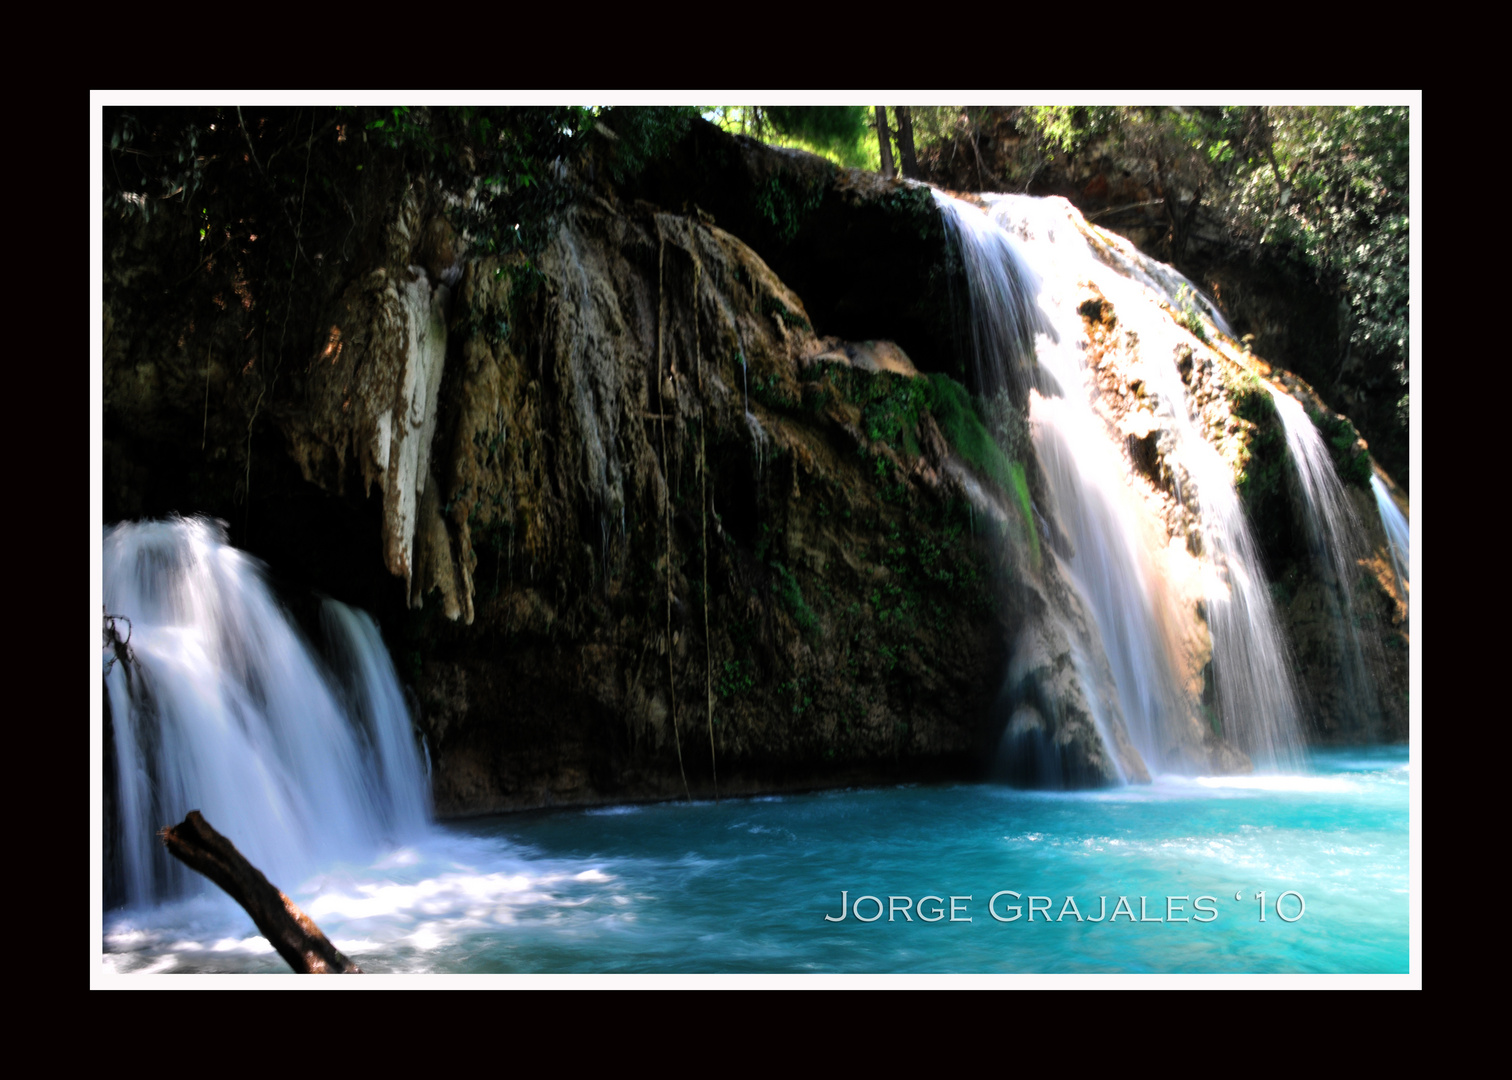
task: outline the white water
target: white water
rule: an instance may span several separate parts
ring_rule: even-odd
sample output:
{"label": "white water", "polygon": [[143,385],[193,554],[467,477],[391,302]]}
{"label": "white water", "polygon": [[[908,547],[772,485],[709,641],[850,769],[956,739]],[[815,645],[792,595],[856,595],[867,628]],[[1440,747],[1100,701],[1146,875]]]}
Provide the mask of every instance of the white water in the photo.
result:
{"label": "white water", "polygon": [[1410,553],[1410,534],[1408,521],[1392,498],[1384,483],[1376,475],[1371,476],[1371,486],[1384,529],[1386,533],[1396,575],[1404,594],[1409,581]]}
{"label": "white water", "polygon": [[102,579],[107,613],[130,619],[130,649],[136,664],[111,663],[107,681],[115,754],[119,835],[109,840],[116,847],[126,902],[137,906],[209,886],[166,856],[155,834],[196,808],[275,883],[293,883],[338,860],[363,859],[424,829],[429,817],[429,795],[402,695],[376,626],[368,615],[327,600],[322,614],[337,676],[314,653],[269,591],[260,563],[230,546],[217,523],[195,519],[117,525],[105,530]]}
{"label": "white water", "polygon": [[[1170,630],[1184,619],[1161,590],[1157,557],[1126,479],[1127,466],[1092,403],[1096,393],[1084,355],[1090,343],[1077,307],[1083,283],[1092,283],[1115,308],[1119,333],[1137,333],[1147,402],[1177,439],[1176,453],[1201,505],[1203,553],[1208,562],[1206,608],[1212,643],[1218,709],[1224,734],[1263,768],[1296,768],[1303,756],[1295,689],[1255,547],[1226,463],[1198,430],[1175,358],[1189,338],[1164,305],[1180,307],[1189,295],[1226,332],[1222,320],[1178,272],[1140,254],[1129,242],[1088,225],[1065,199],[991,194],[987,213],[936,192],[936,201],[954,229],[968,277],[979,387],[989,392],[1011,385],[1038,390],[1029,394],[1032,435],[1055,501],[1053,511],[1076,549],[1065,565],[1094,616],[1132,741],[1152,768],[1164,768],[1163,748],[1182,740],[1176,729],[1194,703],[1182,701]],[[1032,355],[1023,345],[1030,330],[1035,340]]]}
{"label": "white water", "polygon": [[1378,723],[1377,688],[1369,672],[1358,628],[1354,590],[1358,557],[1362,552],[1362,527],[1348,499],[1323,438],[1299,401],[1267,384],[1282,424],[1303,495],[1304,515],[1312,555],[1330,589],[1329,598],[1340,656],[1341,699],[1354,714],[1356,726],[1367,732]]}

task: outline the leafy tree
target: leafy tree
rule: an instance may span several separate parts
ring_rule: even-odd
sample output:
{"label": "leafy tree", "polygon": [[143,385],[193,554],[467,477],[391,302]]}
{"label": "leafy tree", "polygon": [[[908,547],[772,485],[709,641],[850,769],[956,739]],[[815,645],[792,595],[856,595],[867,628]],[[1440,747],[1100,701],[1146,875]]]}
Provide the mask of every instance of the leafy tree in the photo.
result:
{"label": "leafy tree", "polygon": [[875,169],[879,167],[876,142],[870,137],[873,129],[867,108],[862,106],[729,106],[706,106],[702,111],[704,118],[729,132],[750,136],[772,144],[808,150],[845,167]]}
{"label": "leafy tree", "polygon": [[1408,110],[1404,107],[1257,108],[1253,122],[1263,149],[1263,167],[1250,167],[1236,185],[1227,210],[1257,244],[1283,245],[1300,254],[1325,282],[1338,289],[1349,304],[1348,351],[1341,366],[1346,370],[1359,367],[1365,357],[1389,355],[1405,389],[1408,336],[1408,175],[1409,155]]}
{"label": "leafy tree", "polygon": [[774,129],[780,133],[838,153],[844,153],[853,149],[866,137],[868,130],[865,106],[768,106],[763,111]]}

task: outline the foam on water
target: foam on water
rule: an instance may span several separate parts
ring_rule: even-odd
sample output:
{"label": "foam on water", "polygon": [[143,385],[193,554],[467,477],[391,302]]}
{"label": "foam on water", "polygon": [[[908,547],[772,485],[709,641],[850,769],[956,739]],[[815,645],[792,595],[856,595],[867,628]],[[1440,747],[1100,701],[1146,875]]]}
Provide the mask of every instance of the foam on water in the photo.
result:
{"label": "foam on water", "polygon": [[110,839],[116,888],[129,904],[147,904],[208,888],[205,882],[166,856],[156,831],[197,809],[275,882],[294,881],[335,860],[368,854],[425,828],[429,813],[428,792],[405,705],[386,650],[371,617],[329,600],[322,614],[336,672],[310,647],[268,589],[260,563],[226,544],[223,530],[214,522],[198,519],[117,525],[104,538],[104,593],[107,612],[129,621],[132,663],[117,662],[107,649],[108,681],[118,833]]}
{"label": "foam on water", "polygon": [[[633,815],[571,811],[458,821],[364,863],[341,863],[289,891],[338,946],[372,972],[991,971],[1385,972],[1405,970],[1407,953],[1407,764],[1405,748],[1319,752],[1314,773],[1240,777],[1159,776],[1149,785],[1081,792],[1029,792],[989,785],[911,786],[705,803],[646,805]],[[283,971],[239,909],[201,897],[146,910],[115,912],[106,922],[107,963],[112,972]],[[1076,901],[1093,918],[1100,898],[1148,897],[1152,915],[1167,896],[1215,896],[1220,916],[1213,924],[1035,923],[998,924],[986,916],[985,901],[1000,888]],[[972,924],[826,924],[844,889],[851,895],[971,895]],[[1258,890],[1274,898],[1289,889],[1306,897],[1307,915],[1300,922],[1258,921]]]}

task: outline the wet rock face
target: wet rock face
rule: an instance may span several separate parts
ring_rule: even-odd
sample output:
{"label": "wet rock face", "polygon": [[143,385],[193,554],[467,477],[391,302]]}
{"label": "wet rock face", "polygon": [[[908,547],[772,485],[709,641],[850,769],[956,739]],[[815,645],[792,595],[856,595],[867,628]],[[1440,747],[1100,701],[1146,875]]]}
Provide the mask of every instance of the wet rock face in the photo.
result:
{"label": "wet rock face", "polygon": [[453,322],[489,326],[497,316],[523,328],[505,342],[481,332],[467,338],[435,452],[445,540],[425,549],[451,561],[472,625],[428,601],[406,621],[404,645],[416,671],[423,726],[434,750],[437,807],[454,812],[713,792],[715,768],[725,793],[889,777],[972,774],[996,739],[993,698],[1006,657],[1006,614],[997,592],[991,537],[974,535],[965,489],[950,477],[949,449],[909,419],[911,440],[868,437],[862,415],[878,381],[916,383],[903,350],[883,341],[854,345],[816,338],[803,302],[740,240],[693,217],[589,203],[572,208],[539,262],[547,283],[522,303],[510,303],[509,269],[484,260],[467,266]]}
{"label": "wet rock face", "polygon": [[[1264,560],[1271,596],[1292,657],[1310,739],[1323,742],[1399,740],[1407,738],[1407,671],[1406,602],[1391,566],[1388,543],[1372,498],[1359,479],[1370,475],[1367,449],[1346,418],[1330,410],[1309,384],[1293,374],[1227,347],[1191,338],[1175,358],[1205,440],[1229,463]],[[1090,288],[1080,310],[1089,327],[1092,346],[1088,359],[1096,377],[1098,408],[1111,429],[1122,431],[1133,484],[1166,528],[1169,539],[1199,560],[1202,556],[1201,509],[1192,480],[1174,452],[1178,441],[1160,427],[1139,369],[1138,349],[1118,334],[1116,312]],[[1349,559],[1356,571],[1347,605],[1331,568],[1307,535],[1302,493],[1281,426],[1261,379],[1268,380],[1301,402],[1328,439],[1360,535]],[[1367,685],[1360,686],[1340,648],[1344,618],[1355,624]],[[1188,684],[1194,691],[1202,686],[1207,654],[1196,641],[1188,651]],[[1221,768],[1226,749],[1204,732],[1215,768]],[[1178,557],[1167,571],[1166,582],[1177,589],[1192,576],[1177,572]]]}
{"label": "wet rock face", "polygon": [[[567,208],[535,267],[464,253],[435,196],[415,181],[396,191],[385,216],[360,223],[359,265],[323,269],[301,299],[276,376],[261,351],[234,372],[219,348],[250,340],[244,315],[217,325],[208,364],[196,364],[193,318],[154,321],[117,280],[107,318],[107,435],[117,434],[108,516],[206,510],[230,520],[233,540],[269,560],[295,597],[314,586],[377,614],[433,755],[436,802],[442,813],[712,793],[717,767],[723,792],[985,774],[1015,698],[1044,700],[1068,645],[1051,633],[1043,667],[999,701],[1011,641],[1027,627],[1050,625],[1069,591],[1037,557],[1036,524],[991,479],[960,459],[929,409],[929,387],[904,346],[878,337],[819,337],[806,304],[750,247],[700,214],[584,196]],[[1063,708],[1047,708],[1043,723],[1073,784],[1110,780],[1080,687]],[[205,472],[187,431],[203,412]],[[848,200],[893,199],[897,191],[850,191]],[[884,214],[912,221],[912,203]]]}
{"label": "wet rock face", "polygon": [[959,335],[965,330],[964,291],[951,280],[960,276],[940,218],[927,187],[861,170],[840,168],[814,154],[771,147],[745,137],[729,135],[700,120],[676,149],[637,178],[628,194],[692,214],[695,210],[748,244],[804,301],[817,332],[857,341],[876,337],[897,342],[923,371],[944,371],[965,382],[969,378]]}
{"label": "wet rock face", "polygon": [[925,178],[946,188],[970,191],[1005,190],[1066,197],[1091,220],[1128,238],[1145,253],[1173,264],[1217,300],[1238,337],[1251,336],[1256,353],[1312,382],[1338,408],[1344,410],[1369,440],[1381,464],[1404,484],[1408,481],[1408,438],[1404,420],[1396,406],[1405,389],[1380,357],[1362,356],[1348,348],[1350,309],[1312,272],[1278,251],[1256,250],[1231,233],[1217,216],[1203,206],[1178,230],[1173,211],[1198,196],[1196,192],[1178,190],[1169,209],[1155,161],[1115,150],[1106,139],[1095,137],[1080,150],[1046,161],[1042,150],[1020,127],[1021,109],[998,106],[976,121],[980,128],[974,144],[963,136],[942,143],[921,161]]}
{"label": "wet rock face", "polygon": [[[192,317],[157,318],[126,285],[106,289],[107,518],[201,510],[229,519],[233,537],[299,586],[319,588],[377,614],[433,758],[436,806],[444,814],[681,796],[727,793],[990,773],[1009,730],[1008,779],[1052,786],[1100,785],[1166,768],[1244,769],[1248,764],[1194,718],[1190,737],[1159,762],[1142,762],[1121,726],[1105,662],[1075,663],[1072,642],[1088,640],[1088,619],[1053,556],[1066,537],[1033,506],[1041,487],[1028,457],[1029,487],[1017,498],[961,454],[926,371],[957,370],[939,217],[924,192],[719,136],[686,213],[605,193],[579,193],[532,266],[468,252],[444,218],[443,201],[417,183],[396,190],[382,217],[360,223],[360,261],[322,270],[309,285],[309,316],[293,324],[278,379],[246,308],[196,336]],[[1115,312],[1093,304],[1084,314],[1104,329],[1091,361],[1105,385],[1106,420],[1123,434],[1131,468],[1172,538],[1172,566],[1187,566],[1201,551],[1195,504],[1137,373],[1120,359]],[[1235,459],[1260,451],[1226,395],[1221,359],[1194,348],[1184,367],[1210,433]],[[1187,633],[1185,678],[1198,701],[1209,653]],[[118,258],[120,285],[150,261],[152,238]],[[1172,574],[1169,587],[1196,605],[1192,575]],[[807,283],[799,290],[763,256],[761,244]],[[1295,640],[1310,640],[1307,603],[1299,601]],[[742,176],[743,194],[720,196],[719,179]]]}

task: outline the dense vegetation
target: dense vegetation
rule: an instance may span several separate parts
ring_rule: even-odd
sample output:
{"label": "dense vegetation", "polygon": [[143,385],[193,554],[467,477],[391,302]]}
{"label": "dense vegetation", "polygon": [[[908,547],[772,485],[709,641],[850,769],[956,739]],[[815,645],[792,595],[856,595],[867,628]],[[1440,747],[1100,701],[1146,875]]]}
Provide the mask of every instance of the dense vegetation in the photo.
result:
{"label": "dense vegetation", "polygon": [[1066,195],[1096,221],[1117,231],[1143,233],[1146,248],[1201,281],[1217,263],[1251,268],[1245,279],[1280,299],[1266,318],[1291,322],[1288,342],[1270,341],[1264,355],[1304,374],[1334,406],[1350,414],[1372,440],[1372,449],[1400,479],[1406,479],[1409,280],[1409,110],[1405,107],[1282,106],[1180,107],[1038,107],[1026,108],[913,108],[914,125],[924,177],[947,186]]}
{"label": "dense vegetation", "polygon": [[[838,164],[867,168],[917,157],[924,178],[977,189],[1040,190],[1051,176],[1097,157],[1146,172],[1152,205],[1169,228],[1160,254],[1191,273],[1194,239],[1203,229],[1290,280],[1310,280],[1314,296],[1337,299],[1337,316],[1323,304],[1297,321],[1337,321],[1310,360],[1281,356],[1361,425],[1377,455],[1404,480],[1408,393],[1408,109],[1401,107],[964,107],[762,106],[505,108],[107,109],[106,213],[172,219],[185,259],[173,275],[199,277],[190,292],[237,299],[265,325],[284,324],[300,300],[300,274],[354,258],[351,243],[394,169],[426,175],[445,193],[454,223],[476,248],[528,262],[539,249],[585,160],[605,179],[622,184],[679,139],[700,115],[726,129],[822,154]],[[879,140],[879,116],[890,126]]]}
{"label": "dense vegetation", "polygon": [[1072,152],[1101,135],[1125,153],[1152,161],[1158,170],[1172,221],[1193,217],[1198,205],[1216,214],[1236,240],[1255,247],[1272,246],[1296,258],[1347,300],[1350,308],[1349,348],[1391,358],[1405,388],[1408,323],[1408,109],[1403,107],[1228,107],[1203,109],[1038,107],[1027,118],[1048,151]]}

